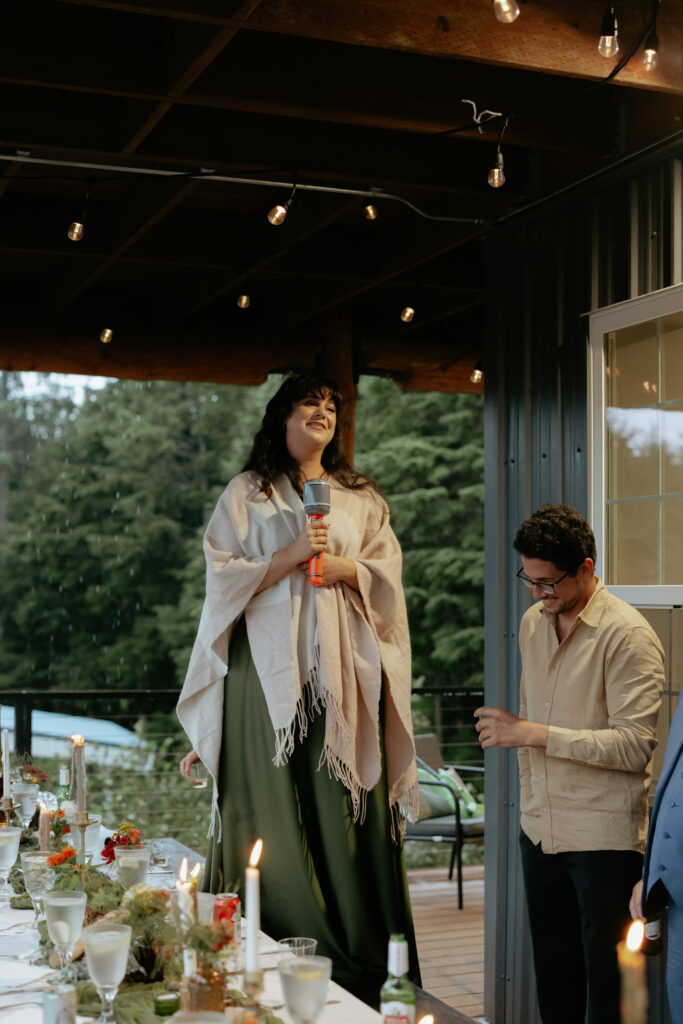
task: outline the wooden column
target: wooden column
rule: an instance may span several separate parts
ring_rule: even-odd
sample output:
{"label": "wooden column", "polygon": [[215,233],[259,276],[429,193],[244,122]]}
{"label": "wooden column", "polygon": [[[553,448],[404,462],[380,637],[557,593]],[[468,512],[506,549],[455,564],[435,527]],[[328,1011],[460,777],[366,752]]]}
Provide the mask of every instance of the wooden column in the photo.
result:
{"label": "wooden column", "polygon": [[341,425],[345,453],[348,463],[353,466],[355,436],[355,412],[357,396],[357,377],[354,366],[353,345],[353,332],[350,318],[341,311],[325,318],[323,326],[323,339],[321,372],[337,383],[343,398]]}

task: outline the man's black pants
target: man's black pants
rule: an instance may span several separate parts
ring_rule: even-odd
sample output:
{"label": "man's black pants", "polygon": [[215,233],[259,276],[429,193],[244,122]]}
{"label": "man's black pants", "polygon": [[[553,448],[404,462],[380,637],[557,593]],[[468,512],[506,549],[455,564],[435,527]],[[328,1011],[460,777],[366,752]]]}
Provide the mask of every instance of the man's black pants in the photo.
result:
{"label": "man's black pants", "polygon": [[632,851],[597,851],[544,854],[523,832],[519,836],[531,930],[539,1006],[543,1024],[584,1024],[588,1007],[587,1024],[619,1024],[619,977],[615,946],[624,937],[630,920],[628,905],[633,886],[642,876],[642,854]]}

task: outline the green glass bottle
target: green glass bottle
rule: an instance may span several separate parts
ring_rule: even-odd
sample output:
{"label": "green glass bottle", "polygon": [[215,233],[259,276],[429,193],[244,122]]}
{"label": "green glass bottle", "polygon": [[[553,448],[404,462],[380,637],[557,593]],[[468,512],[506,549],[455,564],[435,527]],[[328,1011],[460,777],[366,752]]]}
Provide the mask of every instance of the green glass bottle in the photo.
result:
{"label": "green glass bottle", "polygon": [[61,808],[63,802],[69,799],[70,785],[70,769],[68,766],[62,765],[59,770],[59,784],[56,793],[59,808]]}
{"label": "green glass bottle", "polygon": [[407,942],[403,934],[394,934],[390,937],[388,953],[388,976],[380,992],[380,1011],[382,1018],[382,1024],[415,1024],[416,998],[415,988],[408,976],[409,959]]}
{"label": "green glass bottle", "polygon": [[662,950],[662,933],[661,914],[658,913],[647,917],[645,923],[645,934],[640,948],[642,953],[647,956],[655,956],[660,954]]}

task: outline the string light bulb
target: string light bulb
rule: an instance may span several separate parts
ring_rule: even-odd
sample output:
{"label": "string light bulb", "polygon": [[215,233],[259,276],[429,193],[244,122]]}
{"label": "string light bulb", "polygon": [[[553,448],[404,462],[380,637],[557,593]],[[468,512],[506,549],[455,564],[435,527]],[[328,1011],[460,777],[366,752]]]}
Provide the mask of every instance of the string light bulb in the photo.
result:
{"label": "string light bulb", "polygon": [[489,170],[488,177],[488,184],[493,188],[499,188],[505,183],[504,164],[503,157],[500,145],[498,145],[496,155],[496,164]]}
{"label": "string light bulb", "polygon": [[405,306],[402,311],[400,315],[401,320],[405,323],[409,323],[413,320],[415,313],[414,308],[410,306]]}
{"label": "string light bulb", "polygon": [[482,360],[479,360],[472,371],[469,378],[472,383],[475,384],[481,383],[484,377],[482,365]]}
{"label": "string light bulb", "polygon": [[112,341],[113,335],[113,330],[109,328],[104,328],[100,334],[99,339],[103,344],[107,344]]}
{"label": "string light bulb", "polygon": [[237,306],[242,309],[247,309],[250,305],[250,296],[245,293],[239,295],[237,302]]}
{"label": "string light bulb", "polygon": [[277,204],[268,212],[267,219],[274,226],[280,226],[286,219],[290,203],[288,201],[285,205]]}
{"label": "string light bulb", "polygon": [[74,242],[78,242],[82,240],[84,236],[87,210],[87,206],[92,186],[92,182],[88,181],[83,201],[83,205],[80,220],[74,220],[70,225],[67,232],[67,237]]}
{"label": "string light bulb", "polygon": [[654,69],[657,63],[658,49],[659,43],[656,29],[653,27],[646,40],[642,60],[645,69],[649,71]]}
{"label": "string light bulb", "polygon": [[501,22],[507,24],[512,23],[520,15],[520,8],[515,0],[494,0],[494,12],[497,19]]}
{"label": "string light bulb", "polygon": [[283,224],[286,218],[293,201],[296,188],[295,182],[289,197],[284,205],[279,203],[270,209],[267,215],[268,221],[274,226],[279,226]]}
{"label": "string light bulb", "polygon": [[598,51],[600,55],[606,58],[610,58],[614,56],[619,52],[618,33],[618,26],[614,11],[613,5],[609,4],[602,21],[600,38],[598,45]]}
{"label": "string light bulb", "polygon": [[370,221],[375,221],[378,217],[378,211],[376,206],[371,203],[366,204],[363,209],[365,218]]}

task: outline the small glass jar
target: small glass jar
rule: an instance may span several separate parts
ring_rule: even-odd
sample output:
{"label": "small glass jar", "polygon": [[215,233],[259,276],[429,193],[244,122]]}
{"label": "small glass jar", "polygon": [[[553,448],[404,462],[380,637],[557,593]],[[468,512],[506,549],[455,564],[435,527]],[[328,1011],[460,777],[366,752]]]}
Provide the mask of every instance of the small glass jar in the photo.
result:
{"label": "small glass jar", "polygon": [[199,965],[192,973],[184,976],[180,984],[180,1010],[186,1012],[205,1011],[224,1012],[224,1000],[225,996],[224,977],[221,971],[206,965]]}

